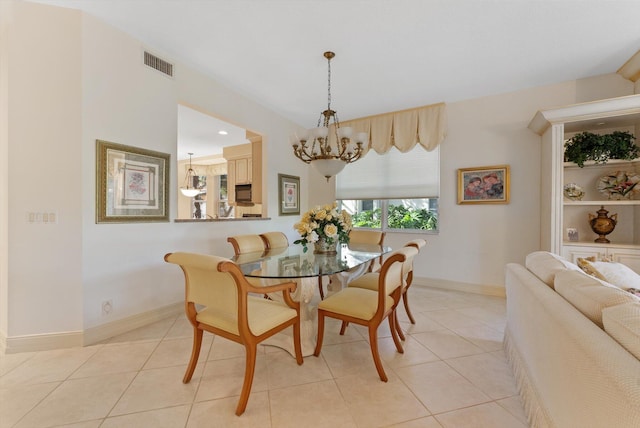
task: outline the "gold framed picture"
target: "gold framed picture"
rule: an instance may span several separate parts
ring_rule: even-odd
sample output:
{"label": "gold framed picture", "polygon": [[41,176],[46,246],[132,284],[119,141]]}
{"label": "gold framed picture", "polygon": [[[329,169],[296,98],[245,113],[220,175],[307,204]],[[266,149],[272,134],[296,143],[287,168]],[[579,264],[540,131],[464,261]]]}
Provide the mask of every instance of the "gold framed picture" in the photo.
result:
{"label": "gold framed picture", "polygon": [[479,167],[458,169],[458,204],[509,204],[510,172],[509,165],[499,165],[497,166]]}
{"label": "gold framed picture", "polygon": [[278,174],[279,192],[279,215],[300,215],[300,177],[282,174]]}
{"label": "gold framed picture", "polygon": [[96,140],[96,223],[162,222],[169,222],[169,170],[170,154],[162,153],[100,140]]}

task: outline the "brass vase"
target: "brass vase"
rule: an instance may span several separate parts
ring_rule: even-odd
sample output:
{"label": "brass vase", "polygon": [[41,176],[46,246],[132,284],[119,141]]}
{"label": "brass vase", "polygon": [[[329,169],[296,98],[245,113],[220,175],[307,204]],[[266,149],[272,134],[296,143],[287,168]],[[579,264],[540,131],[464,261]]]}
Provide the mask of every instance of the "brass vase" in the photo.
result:
{"label": "brass vase", "polygon": [[608,216],[608,211],[604,209],[604,206],[600,206],[602,207],[597,211],[597,216],[593,214],[589,213],[589,223],[593,231],[600,236],[593,242],[600,243],[611,243],[605,236],[609,234],[614,230],[617,223],[617,214],[615,214]]}

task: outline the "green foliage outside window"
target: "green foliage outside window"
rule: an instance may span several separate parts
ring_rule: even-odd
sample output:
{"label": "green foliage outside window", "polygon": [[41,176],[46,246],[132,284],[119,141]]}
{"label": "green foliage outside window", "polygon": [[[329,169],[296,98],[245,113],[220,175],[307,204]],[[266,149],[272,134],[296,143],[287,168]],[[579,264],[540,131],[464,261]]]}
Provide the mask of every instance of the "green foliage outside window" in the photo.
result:
{"label": "green foliage outside window", "polygon": [[[388,217],[387,221],[389,229],[406,229],[429,230],[437,230],[437,214],[427,209],[421,208],[404,207],[403,205],[389,205]],[[372,210],[366,210],[353,215],[353,227],[377,228],[381,228],[381,209],[377,208]]]}

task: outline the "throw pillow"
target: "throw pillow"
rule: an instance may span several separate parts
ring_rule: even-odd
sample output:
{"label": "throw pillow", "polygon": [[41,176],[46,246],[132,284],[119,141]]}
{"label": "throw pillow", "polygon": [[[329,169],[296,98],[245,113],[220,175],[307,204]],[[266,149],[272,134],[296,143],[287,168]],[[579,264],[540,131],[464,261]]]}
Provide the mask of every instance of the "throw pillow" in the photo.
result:
{"label": "throw pillow", "polygon": [[615,262],[593,261],[585,258],[583,259],[578,259],[578,266],[586,273],[616,286],[625,290],[634,289],[640,289],[640,276],[635,272],[624,264]]}
{"label": "throw pillow", "polygon": [[602,311],[605,308],[631,302],[640,302],[640,298],[627,293],[619,288],[613,286],[580,272],[565,270],[556,274],[554,282],[555,290],[584,315],[601,328],[603,328]]}

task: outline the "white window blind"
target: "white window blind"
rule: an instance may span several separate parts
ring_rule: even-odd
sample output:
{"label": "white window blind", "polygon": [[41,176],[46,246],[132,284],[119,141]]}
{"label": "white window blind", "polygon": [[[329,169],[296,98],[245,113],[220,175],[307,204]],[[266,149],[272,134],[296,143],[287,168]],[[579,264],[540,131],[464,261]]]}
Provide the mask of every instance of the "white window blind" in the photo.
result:
{"label": "white window blind", "polygon": [[439,196],[439,147],[429,152],[417,144],[412,150],[406,153],[401,153],[394,146],[385,155],[378,155],[374,150],[370,150],[364,158],[346,166],[344,170],[336,176],[336,199],[378,199],[401,198],[409,199],[424,198],[434,198]]}

